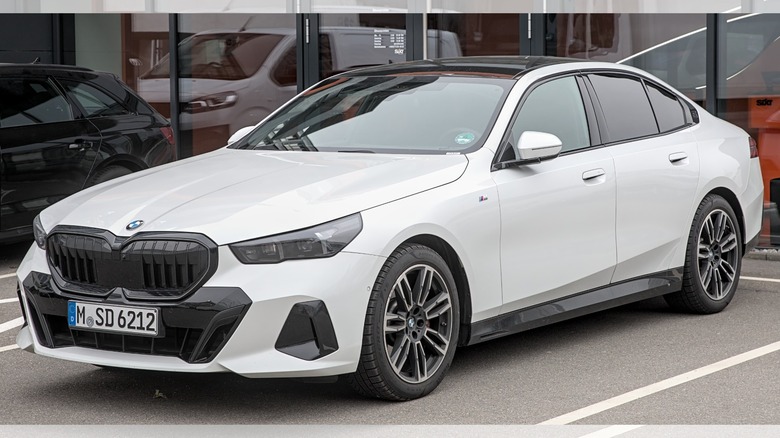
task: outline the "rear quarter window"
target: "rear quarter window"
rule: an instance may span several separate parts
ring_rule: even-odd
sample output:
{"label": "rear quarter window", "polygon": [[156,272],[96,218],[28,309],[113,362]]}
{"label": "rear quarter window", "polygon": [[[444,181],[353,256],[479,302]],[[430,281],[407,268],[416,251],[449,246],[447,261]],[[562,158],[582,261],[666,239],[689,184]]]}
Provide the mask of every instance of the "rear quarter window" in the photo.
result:
{"label": "rear quarter window", "polygon": [[683,106],[677,97],[669,91],[656,86],[654,84],[646,83],[647,87],[647,91],[661,132],[666,132],[674,130],[686,125],[686,120]]}

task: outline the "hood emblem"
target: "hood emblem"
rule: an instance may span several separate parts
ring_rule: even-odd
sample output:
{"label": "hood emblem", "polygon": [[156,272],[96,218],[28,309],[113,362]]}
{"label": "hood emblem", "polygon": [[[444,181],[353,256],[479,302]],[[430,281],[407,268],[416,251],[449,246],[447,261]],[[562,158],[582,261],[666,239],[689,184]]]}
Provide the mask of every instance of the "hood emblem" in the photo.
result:
{"label": "hood emblem", "polygon": [[128,230],[133,230],[138,228],[144,224],[144,221],[142,220],[135,220],[131,222],[126,226],[127,231]]}

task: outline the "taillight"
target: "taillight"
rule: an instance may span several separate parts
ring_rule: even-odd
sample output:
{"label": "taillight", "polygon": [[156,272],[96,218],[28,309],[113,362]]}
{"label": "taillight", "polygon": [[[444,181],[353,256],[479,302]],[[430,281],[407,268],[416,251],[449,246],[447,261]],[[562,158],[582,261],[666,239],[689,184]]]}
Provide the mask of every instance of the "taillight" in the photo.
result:
{"label": "taillight", "polygon": [[756,141],[751,137],[749,137],[750,158],[757,158],[758,156],[758,150]]}
{"label": "taillight", "polygon": [[160,130],[170,145],[175,145],[175,141],[173,131],[171,127],[169,126],[165,126],[167,127],[161,127]]}

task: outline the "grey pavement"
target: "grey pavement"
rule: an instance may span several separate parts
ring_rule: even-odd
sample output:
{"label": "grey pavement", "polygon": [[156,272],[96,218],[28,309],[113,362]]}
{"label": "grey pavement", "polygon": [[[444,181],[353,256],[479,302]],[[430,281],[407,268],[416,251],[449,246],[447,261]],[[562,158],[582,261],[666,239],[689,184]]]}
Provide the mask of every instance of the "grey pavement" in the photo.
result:
{"label": "grey pavement", "polygon": [[[41,357],[18,350],[0,352],[0,424],[310,424],[398,425],[403,424],[504,424],[531,425],[780,340],[780,283],[742,280],[736,297],[724,312],[704,317],[669,311],[662,299],[649,300],[458,350],[448,376],[436,391],[424,399],[402,403],[391,403],[357,397],[344,383],[316,383],[293,380],[252,380],[229,374],[212,375],[180,374],[109,369]],[[776,352],[628,403],[576,422],[581,425],[618,424],[687,424],[756,425],[780,423],[780,352]],[[768,260],[744,259],[743,276],[780,279],[780,263]],[[11,272],[27,248],[0,247],[0,274]],[[18,316],[18,304],[0,304],[0,324]],[[0,299],[15,297],[14,279],[0,280]],[[0,334],[0,347],[14,343],[15,330]],[[648,430],[638,429],[624,436],[653,436]],[[576,437],[597,429],[580,429]]]}

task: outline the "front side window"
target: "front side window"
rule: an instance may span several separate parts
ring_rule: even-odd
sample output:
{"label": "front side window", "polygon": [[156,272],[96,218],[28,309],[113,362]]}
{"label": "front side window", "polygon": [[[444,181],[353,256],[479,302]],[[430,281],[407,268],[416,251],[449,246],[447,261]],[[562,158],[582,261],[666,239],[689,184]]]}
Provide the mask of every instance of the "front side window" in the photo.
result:
{"label": "front side window", "polygon": [[72,111],[66,100],[50,81],[43,79],[0,79],[0,124],[1,128],[59,122],[73,120]]}
{"label": "front side window", "polygon": [[660,133],[655,118],[643,85],[639,79],[633,77],[601,74],[592,74],[588,76],[595,90],[597,98],[605,117],[610,142],[617,142]]}
{"label": "front side window", "polygon": [[579,89],[575,77],[566,77],[544,83],[533,89],[524,101],[511,130],[511,143],[516,146],[522,133],[526,131],[535,131],[549,133],[557,136],[562,142],[562,152],[572,151],[590,146],[590,139],[585,110]]}
{"label": "front side window", "polygon": [[476,77],[398,75],[394,76],[341,77],[326,80],[315,89],[305,93],[260,126],[243,140],[230,147],[245,149],[434,154],[463,152],[476,149],[484,142],[514,80]]}
{"label": "front side window", "polygon": [[87,117],[98,117],[122,115],[131,114],[119,101],[97,88],[86,83],[71,81],[61,81],[70,94],[82,107]]}

